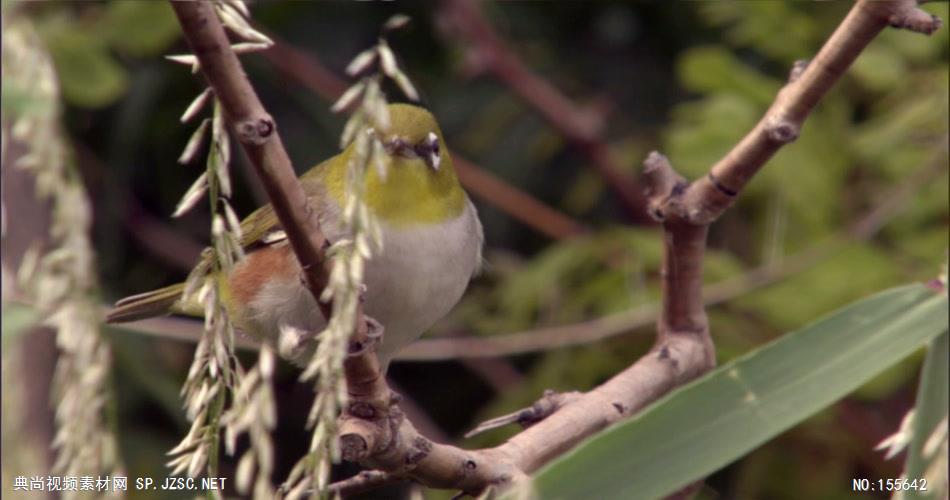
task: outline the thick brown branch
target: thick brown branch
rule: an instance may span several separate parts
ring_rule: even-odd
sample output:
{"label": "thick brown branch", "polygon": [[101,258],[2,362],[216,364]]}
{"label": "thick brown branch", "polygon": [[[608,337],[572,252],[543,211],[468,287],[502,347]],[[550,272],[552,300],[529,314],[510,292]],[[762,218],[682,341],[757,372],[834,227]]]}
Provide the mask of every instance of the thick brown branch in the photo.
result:
{"label": "thick brown branch", "polygon": [[[663,267],[663,299],[656,344],[646,355],[607,382],[557,408],[555,412],[496,448],[470,451],[429,441],[405,418],[376,370],[357,371],[347,368],[347,381],[365,383],[367,391],[355,395],[341,422],[341,447],[344,457],[385,472],[383,476],[406,477],[428,486],[459,489],[474,494],[493,486],[515,483],[590,435],[642,409],[673,388],[710,370],[714,363],[714,352],[702,301],[701,286],[702,262],[708,224],[721,214],[749,179],[780,146],[795,139],[807,114],[864,47],[888,23],[929,31],[912,0],[877,2],[860,0],[817,57],[781,93],[758,126],[705,177],[687,186],[663,157],[654,154],[646,161],[652,214],[663,221],[666,248]],[[218,78],[239,80],[243,86],[237,100],[253,95],[208,4],[174,2],[186,33],[207,31],[208,40],[198,36],[189,39],[217,93],[222,96],[212,74],[221,73]],[[246,148],[279,144],[272,123],[257,103],[257,108],[226,111]],[[224,52],[234,62],[223,69],[217,60]],[[286,229],[302,220],[280,218]],[[222,98],[226,108],[238,104]],[[251,155],[252,160],[267,159],[266,155]],[[302,205],[286,207],[288,211],[301,210]],[[259,169],[263,178],[270,174],[265,168]]]}
{"label": "thick brown branch", "polygon": [[[836,253],[844,245],[853,241],[865,241],[873,237],[894,217],[902,212],[917,193],[946,170],[947,140],[937,147],[928,164],[909,174],[905,181],[880,196],[880,202],[849,224],[842,231],[799,252],[782,258],[780,262],[763,265],[737,276],[709,286],[704,290],[704,303],[707,308],[759,289],[819,264]],[[580,323],[546,327],[514,333],[485,337],[455,337],[424,339],[416,341],[398,354],[395,359],[407,361],[432,361],[463,358],[493,358],[586,344],[613,337],[646,325],[655,320],[660,310],[659,304],[647,304],[635,308]],[[199,321],[173,317],[163,317],[134,322],[134,332],[194,343],[200,339],[203,328]],[[237,336],[236,347],[243,349],[257,349],[257,343],[243,336]]]}
{"label": "thick brown branch", "polygon": [[260,181],[264,186],[276,214],[303,269],[308,286],[327,318],[330,313],[329,306],[318,299],[328,280],[322,249],[327,241],[320,228],[317,215],[312,209],[283,146],[274,121],[266,111],[249,82],[218,18],[212,2],[193,2],[176,0],[171,2],[189,45],[200,63],[202,72],[220,103],[227,121],[250,159]]}
{"label": "thick brown branch", "polygon": [[[326,240],[319,225],[318,218],[296,176],[276,128],[276,124],[264,108],[250,84],[215,12],[213,2],[171,1],[189,45],[200,63],[201,69],[222,107],[226,119],[245,151],[267,193],[281,226],[287,234],[293,250],[301,265],[307,286],[328,320],[331,313],[329,305],[319,299],[328,279],[323,250]],[[365,320],[360,306],[357,311],[356,329],[351,338],[351,352],[344,364],[348,392],[358,403],[373,405],[377,412],[388,405],[389,391],[381,374],[379,362],[371,346],[373,333],[379,330],[379,324]]]}
{"label": "thick brown branch", "polygon": [[405,477],[377,470],[368,470],[361,472],[354,476],[337,482],[330,485],[330,489],[331,493],[338,493],[344,498],[380,488],[386,486],[406,481]]}
{"label": "thick brown branch", "polygon": [[851,10],[813,60],[804,65],[797,63],[791,74],[790,82],[780,91],[775,101],[757,125],[736,146],[711,168],[709,175],[692,184],[684,199],[690,220],[702,224],[708,224],[717,218],[726,209],[751,178],[779,148],[795,140],[798,136],[805,120],[818,102],[837,81],[873,38],[890,24],[898,24],[902,27],[929,34],[941,26],[940,19],[919,10],[915,0],[873,1],[860,0]]}
{"label": "thick brown branch", "polygon": [[[868,42],[882,27],[882,19],[888,19],[895,12],[913,7],[911,2],[870,3],[862,1],[855,8],[816,59],[778,97],[770,112],[751,135],[752,139],[743,141],[720,165],[733,166],[723,169],[714,167],[709,175],[690,185],[684,184],[664,158],[654,154],[646,161],[652,213],[663,221],[666,245],[663,274],[663,306],[658,325],[658,340],[652,351],[619,375],[494,449],[469,453],[472,474],[476,473],[478,461],[474,457],[483,455],[492,460],[490,470],[479,474],[483,481],[513,478],[533,471],[543,463],[571,447],[584,437],[637,410],[672,388],[709,370],[714,365],[714,353],[701,295],[702,261],[708,224],[722,212],[750,178],[780,145],[794,140],[807,113]],[[432,484],[432,478],[419,469],[412,474],[426,484]],[[471,489],[472,479],[468,476],[456,484],[466,490]],[[404,432],[411,433],[410,425],[401,425]],[[447,453],[446,459],[459,458]],[[494,483],[482,482],[481,488]]]}
{"label": "thick brown branch", "polygon": [[588,232],[584,226],[559,211],[548,206],[533,197],[503,181],[488,171],[455,154],[454,163],[459,178],[463,185],[488,203],[497,207],[523,223],[554,239],[561,239],[583,234]]}
{"label": "thick brown branch", "polygon": [[580,397],[581,393],[575,391],[569,392],[558,392],[551,390],[546,390],[541,398],[531,406],[512,413],[491,419],[481,423],[473,429],[465,434],[464,438],[469,438],[487,431],[516,423],[526,428],[548,417],[564,406]]}

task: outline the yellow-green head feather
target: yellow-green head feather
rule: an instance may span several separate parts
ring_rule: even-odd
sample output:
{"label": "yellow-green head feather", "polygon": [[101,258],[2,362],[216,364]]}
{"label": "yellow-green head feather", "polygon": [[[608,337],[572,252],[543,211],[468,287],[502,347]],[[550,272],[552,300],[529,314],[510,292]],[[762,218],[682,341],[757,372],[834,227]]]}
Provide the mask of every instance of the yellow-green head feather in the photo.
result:
{"label": "yellow-green head feather", "polygon": [[[388,163],[385,178],[381,178],[376,167],[367,170],[365,200],[368,208],[384,222],[401,226],[437,223],[457,217],[465,208],[465,195],[458,181],[450,155],[444,143],[442,133],[433,115],[423,108],[406,104],[390,104],[388,108],[390,116],[390,127],[382,139],[385,144],[398,144],[405,154],[387,150]],[[321,168],[322,183],[333,198],[342,205],[344,197],[346,173],[350,159],[354,153],[354,145],[350,144],[343,152],[325,163]],[[435,134],[438,159],[433,162],[412,153],[412,147],[424,147],[431,139],[430,134]]]}

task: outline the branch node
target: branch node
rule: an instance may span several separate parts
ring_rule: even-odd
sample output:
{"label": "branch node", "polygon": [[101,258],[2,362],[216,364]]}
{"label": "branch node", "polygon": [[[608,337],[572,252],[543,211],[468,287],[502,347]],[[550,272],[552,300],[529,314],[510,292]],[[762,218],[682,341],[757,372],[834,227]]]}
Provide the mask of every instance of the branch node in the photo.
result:
{"label": "branch node", "polygon": [[679,183],[686,182],[684,178],[675,172],[671,164],[666,156],[656,151],[651,151],[643,162],[643,175],[645,183],[645,195],[650,198],[659,197],[665,197],[672,193],[675,185]]}
{"label": "branch node", "polygon": [[787,144],[793,142],[798,138],[800,130],[798,125],[779,115],[770,117],[767,122],[765,131],[767,135],[771,140],[781,144]]}
{"label": "branch node", "polygon": [[[723,194],[727,195],[729,197],[733,197],[737,196],[738,192],[723,185],[715,176],[711,170],[708,174],[708,178],[715,188]],[[691,212],[690,217],[694,216]]]}
{"label": "branch node", "polygon": [[273,119],[266,114],[265,116],[238,121],[235,125],[236,134],[240,142],[257,146],[261,146],[271,138],[276,130],[276,125]]}
{"label": "branch node", "polygon": [[342,459],[351,462],[358,462],[364,458],[369,454],[369,449],[368,444],[363,437],[354,433],[342,435],[339,440]]}
{"label": "branch node", "polygon": [[669,345],[663,344],[658,351],[657,356],[658,359],[670,365],[675,374],[679,372],[679,361],[675,357],[671,356]]}
{"label": "branch node", "polygon": [[664,221],[667,216],[671,198],[678,197],[684,193],[688,187],[686,180],[675,171],[667,158],[663,155],[656,151],[651,151],[643,162],[643,179],[646,187],[644,193],[648,199],[648,211],[652,218],[660,222]]}
{"label": "branch node", "polygon": [[810,59],[801,59],[794,62],[788,76],[788,83],[793,83],[798,80],[807,68],[810,62]]}
{"label": "branch node", "polygon": [[938,17],[928,13],[918,8],[907,8],[899,11],[891,15],[888,19],[888,23],[892,28],[905,29],[915,32],[930,35],[942,27],[942,20]]}
{"label": "branch node", "polygon": [[346,412],[355,417],[366,419],[372,419],[376,417],[376,410],[372,404],[362,401],[358,401],[351,404]]}
{"label": "branch node", "polygon": [[390,406],[394,406],[398,405],[398,403],[402,401],[403,397],[402,395],[393,391],[391,391],[390,396]]}
{"label": "branch node", "polygon": [[432,449],[432,443],[428,440],[421,436],[418,436],[413,440],[412,445],[405,455],[405,464],[411,466],[418,463],[428,456]]}

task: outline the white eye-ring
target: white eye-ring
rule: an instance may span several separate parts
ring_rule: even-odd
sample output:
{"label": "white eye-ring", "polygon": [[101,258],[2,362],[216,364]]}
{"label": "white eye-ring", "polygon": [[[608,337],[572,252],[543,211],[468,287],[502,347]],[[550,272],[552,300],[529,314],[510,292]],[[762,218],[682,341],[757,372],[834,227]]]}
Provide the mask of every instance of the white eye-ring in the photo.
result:
{"label": "white eye-ring", "polygon": [[437,136],[434,132],[430,132],[427,136],[427,150],[428,156],[426,159],[429,166],[435,170],[439,170],[441,160],[439,140]]}

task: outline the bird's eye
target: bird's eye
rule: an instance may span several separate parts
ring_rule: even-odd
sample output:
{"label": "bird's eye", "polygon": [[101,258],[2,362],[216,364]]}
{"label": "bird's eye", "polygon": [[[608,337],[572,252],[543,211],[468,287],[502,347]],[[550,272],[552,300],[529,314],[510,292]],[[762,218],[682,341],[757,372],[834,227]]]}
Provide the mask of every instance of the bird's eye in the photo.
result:
{"label": "bird's eye", "polygon": [[434,170],[438,171],[441,161],[439,140],[437,135],[431,131],[427,136],[424,148],[428,154],[424,155],[421,155],[428,165]]}

